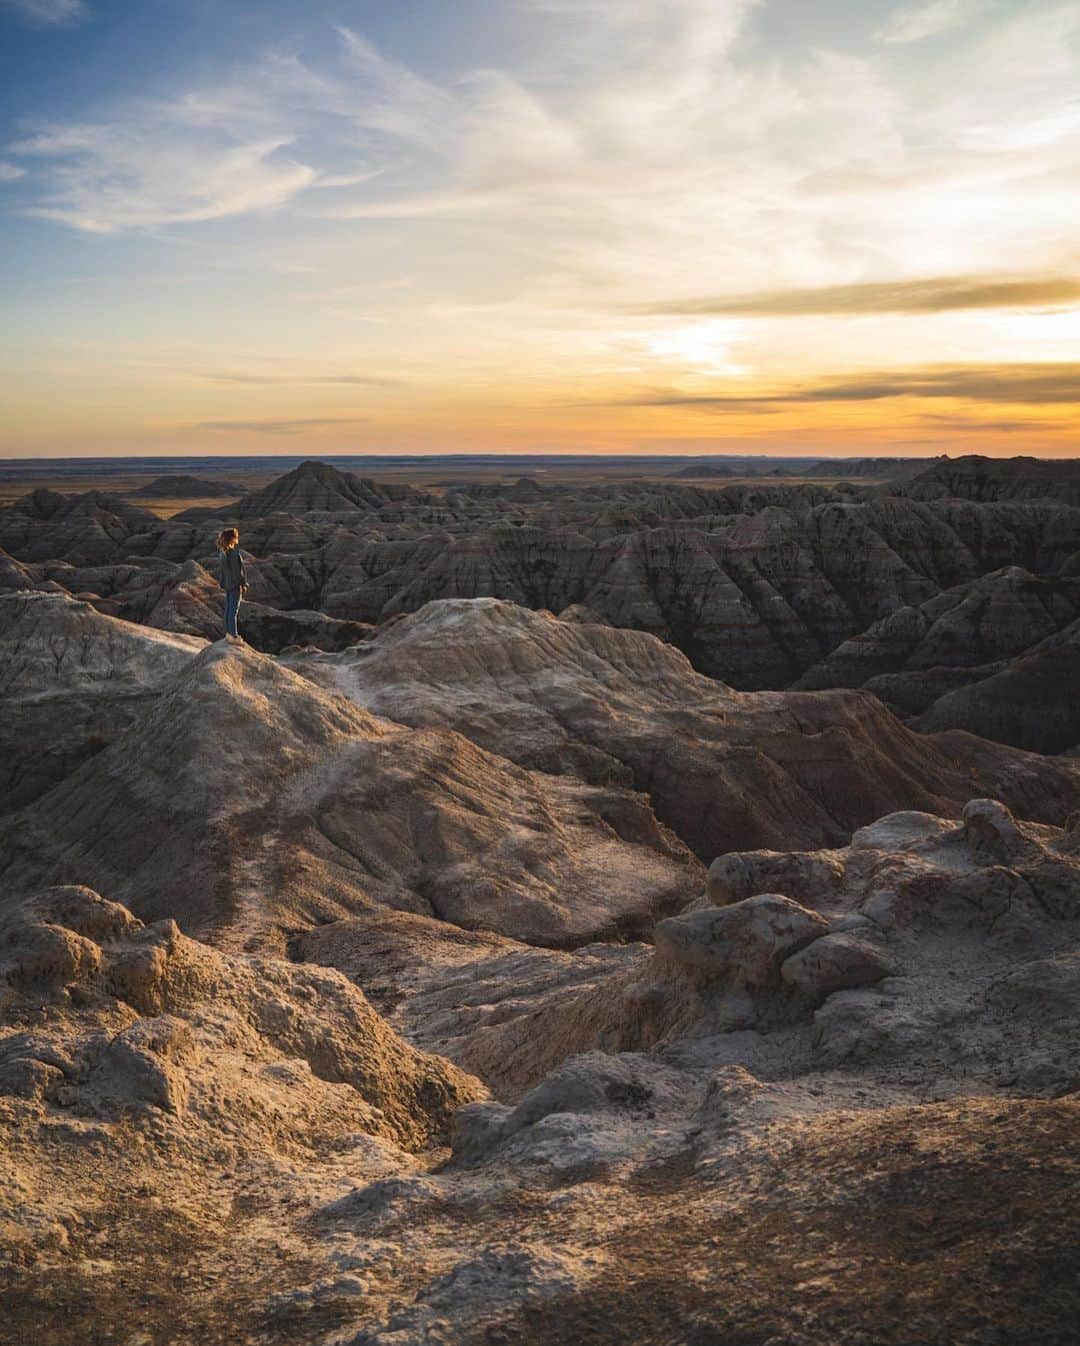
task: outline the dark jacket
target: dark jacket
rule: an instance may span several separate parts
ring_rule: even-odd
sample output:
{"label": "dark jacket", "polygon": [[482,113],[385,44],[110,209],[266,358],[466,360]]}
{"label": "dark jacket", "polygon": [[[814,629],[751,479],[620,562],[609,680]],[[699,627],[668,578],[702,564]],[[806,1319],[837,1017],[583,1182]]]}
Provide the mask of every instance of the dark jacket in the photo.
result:
{"label": "dark jacket", "polygon": [[219,575],[222,588],[227,591],[237,590],[246,585],[246,575],[244,563],[239,546],[225,550],[221,552]]}

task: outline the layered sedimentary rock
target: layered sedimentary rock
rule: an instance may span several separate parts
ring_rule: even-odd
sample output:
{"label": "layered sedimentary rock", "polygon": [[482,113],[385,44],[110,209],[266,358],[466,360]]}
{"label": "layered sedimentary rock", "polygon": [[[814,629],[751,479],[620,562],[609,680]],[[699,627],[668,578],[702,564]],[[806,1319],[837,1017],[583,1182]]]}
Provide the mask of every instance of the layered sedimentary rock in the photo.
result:
{"label": "layered sedimentary rock", "polygon": [[[0,513],[0,542],[17,565],[41,568],[13,581],[59,586],[103,604],[104,610],[153,623],[177,615],[167,602],[158,616],[150,593],[190,583],[189,562],[213,572],[215,532],[226,522],[240,522],[251,576],[251,604],[299,615],[292,625],[248,608],[254,640],[272,650],[309,639],[325,648],[340,648],[349,638],[342,629],[316,624],[310,613],[366,626],[442,598],[490,596],[556,612],[586,610],[611,625],[645,630],[681,648],[700,670],[744,689],[779,688],[810,672],[820,684],[837,649],[888,617],[931,603],[947,591],[1015,565],[1048,582],[1068,575],[1080,548],[1080,508],[1048,499],[918,498],[875,490],[846,493],[817,485],[741,484],[711,489],[674,483],[462,485],[440,498],[414,489],[366,481],[310,462],[233,506],[197,509],[163,522],[114,497],[34,493]],[[193,611],[191,633],[204,631]]]}
{"label": "layered sedimentary rock", "polygon": [[[919,475],[928,471],[928,459],[906,458],[825,459],[808,465],[805,472],[808,477],[883,478],[891,482],[902,481]],[[945,458],[929,459],[930,466],[945,462]]]}
{"label": "layered sedimentary rock", "polygon": [[[142,927],[125,909],[83,888],[46,891],[5,912],[0,977],[0,1153],[6,1176],[0,1308],[13,1339],[75,1340],[89,1319],[101,1335],[191,1336],[221,1344],[243,1335],[388,1346],[416,1340],[670,1343],[674,1326],[688,1337],[898,1345],[939,1335],[970,1344],[993,1332],[1063,1345],[1075,1315],[1076,1095],[1019,1097],[993,1084],[993,1048],[968,1053],[966,1079],[956,1080],[957,1038],[939,1043],[924,1065],[918,1036],[889,1028],[901,1051],[829,1068],[827,1049],[792,1068],[790,1055],[759,1074],[723,1058],[752,1052],[758,1029],[689,1034],[663,1053],[582,1051],[509,1102],[487,1101],[477,1080],[402,1043],[338,973],[221,953],[181,936],[170,923]],[[1001,1015],[1026,1026],[1049,1010],[1059,1024],[1076,971],[1003,940],[1008,956],[985,981]],[[449,1115],[453,1152],[414,1153],[444,1135]],[[993,935],[964,949],[993,957]],[[854,992],[827,994],[814,1018]],[[1044,1067],[1037,1091],[1061,1089]],[[782,999],[783,972],[769,994]]]}
{"label": "layered sedimentary rock", "polygon": [[[777,1080],[838,1067],[855,1070],[881,1087],[907,1085],[934,1093],[947,1081],[978,1080],[980,1090],[1009,1089],[1054,1096],[1079,1088],[1080,1018],[1067,1002],[1080,977],[1074,926],[1080,911],[1080,849],[1075,832],[1018,823],[997,801],[971,801],[959,823],[920,813],[893,814],[856,833],[849,848],[811,853],[768,851],[729,854],[714,862],[703,898],[655,927],[655,950],[563,973],[564,995],[541,998],[527,1013],[473,1024],[463,1039],[446,1044],[451,1054],[492,1079],[502,1096],[517,1094],[576,1053],[592,1050],[662,1053],[664,1060],[746,1066],[759,1078]],[[410,998],[412,1016],[437,1023],[430,997]],[[501,962],[493,953],[481,966],[491,978]],[[473,980],[484,985],[484,971],[473,969]]]}
{"label": "layered sedimentary rock", "polygon": [[124,542],[141,529],[155,527],[158,521],[155,515],[117,495],[94,491],[74,496],[66,496],[42,487],[0,511],[0,545],[20,560],[33,561],[60,558],[74,564],[93,564],[115,559],[121,554]]}
{"label": "layered sedimentary rock", "polygon": [[[440,1059],[420,1054],[399,1039],[344,976],[276,961],[227,956],[184,936],[171,919],[145,926],[125,908],[80,885],[48,889],[0,910],[4,952],[0,964],[0,1002],[5,1021],[17,1020],[22,1006],[53,1003],[58,1011],[33,1032],[4,1031],[0,1046],[0,1088],[4,1094],[31,1101],[59,1103],[75,1116],[116,1119],[141,1111],[197,1119],[211,1142],[227,1118],[256,1128],[273,1118],[282,1100],[318,1116],[319,1106],[304,1105],[291,1087],[302,1082],[352,1111],[351,1125],[416,1149],[445,1131],[452,1109],[483,1094],[480,1084]],[[270,1095],[280,1083],[280,1098],[258,1100],[260,1080]]]}
{"label": "layered sedimentary rock", "polygon": [[[973,672],[977,675],[961,682],[959,686],[942,692],[912,724],[925,731],[954,728],[1043,753],[1075,752],[1080,743],[1080,708],[1076,692],[1080,675],[1080,622],[1075,622],[1037,644],[1020,656]],[[890,695],[891,687],[881,686],[881,695]]]}
{"label": "layered sedimentary rock", "polygon": [[555,618],[496,600],[438,602],[381,629],[369,642],[340,656],[298,656],[292,666],[377,713],[411,725],[452,728],[526,766],[575,775],[590,781],[621,780],[648,794],[658,817],[705,859],[729,849],[845,839],[854,828],[890,809],[912,807],[948,812],[989,788],[1025,815],[1061,822],[1079,802],[1076,764],[1050,761],[961,735],[925,737],[906,729],[871,695],[843,693],[738,693],[698,674],[675,649],[647,635]]}
{"label": "layered sedimentary rock", "polygon": [[0,697],[4,703],[0,724],[0,813],[11,813],[47,792],[130,728],[169,679],[184,669],[205,643],[201,640],[107,618],[89,604],[71,599],[66,593],[24,592],[0,594]]}
{"label": "layered sedimentary rock", "polygon": [[1071,505],[1080,505],[1080,464],[1075,460],[1050,460],[1027,457],[995,459],[972,455],[953,460],[943,458],[903,487],[903,493],[914,499],[933,500],[949,497],[980,501],[1015,499],[1052,499]]}
{"label": "layered sedimentary rock", "polygon": [[[657,823],[646,799],[618,786],[591,785],[522,769],[449,731],[409,729],[374,717],[245,647],[218,642],[197,651],[149,631],[144,639],[187,657],[136,715],[52,789],[0,824],[5,882],[11,891],[82,878],[132,904],[143,918],[176,917],[189,932],[229,931],[232,945],[282,948],[286,931],[378,906],[410,911],[546,943],[571,944],[643,923],[684,900],[699,868],[685,847]],[[129,627],[89,612],[86,619],[117,637],[137,663],[142,653]],[[23,600],[43,611],[65,601],[42,597]],[[71,618],[62,610],[61,635]]]}
{"label": "layered sedimentary rock", "polygon": [[157,477],[145,485],[128,493],[131,497],[189,499],[201,497],[218,498],[241,495],[243,488],[227,480],[209,480],[190,475],[182,474]]}
{"label": "layered sedimentary rock", "polygon": [[428,494],[407,486],[385,485],[348,473],[341,472],[325,464],[312,461],[303,464],[262,490],[242,497],[229,512],[241,519],[281,514],[297,514],[378,509],[387,504],[428,499]]}
{"label": "layered sedimentary rock", "polygon": [[905,714],[925,713],[915,722],[918,727],[934,729],[960,728],[1007,743],[1042,752],[1060,752],[1080,741],[1080,726],[1072,710],[1077,620],[1080,615],[1080,581],[1070,573],[1042,577],[1015,565],[943,592],[916,608],[904,606],[841,645],[794,684],[804,689],[862,685]]}

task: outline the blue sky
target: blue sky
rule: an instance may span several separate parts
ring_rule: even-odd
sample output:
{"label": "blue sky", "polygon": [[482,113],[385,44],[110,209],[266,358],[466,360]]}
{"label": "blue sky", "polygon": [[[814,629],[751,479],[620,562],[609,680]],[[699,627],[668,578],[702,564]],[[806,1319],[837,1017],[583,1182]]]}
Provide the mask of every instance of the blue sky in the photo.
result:
{"label": "blue sky", "polygon": [[1080,5],[1052,0],[468,0],[458,4],[185,0],[0,0],[0,281],[7,320],[0,348],[0,453],[219,452],[510,449],[845,451],[1075,452],[1080,282]]}

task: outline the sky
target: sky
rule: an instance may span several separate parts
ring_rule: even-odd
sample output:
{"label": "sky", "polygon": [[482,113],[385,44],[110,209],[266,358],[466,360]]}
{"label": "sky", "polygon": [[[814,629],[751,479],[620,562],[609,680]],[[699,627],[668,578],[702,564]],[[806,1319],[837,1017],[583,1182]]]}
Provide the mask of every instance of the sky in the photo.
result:
{"label": "sky", "polygon": [[1080,4],[1067,0],[396,0],[0,0],[0,456],[283,453],[606,452],[1080,456]]}

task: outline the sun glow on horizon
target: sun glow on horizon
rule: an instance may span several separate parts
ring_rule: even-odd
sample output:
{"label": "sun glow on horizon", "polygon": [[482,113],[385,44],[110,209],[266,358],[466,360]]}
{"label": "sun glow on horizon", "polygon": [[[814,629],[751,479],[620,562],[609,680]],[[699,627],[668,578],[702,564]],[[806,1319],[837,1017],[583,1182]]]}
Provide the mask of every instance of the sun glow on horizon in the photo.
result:
{"label": "sun glow on horizon", "polygon": [[[412,23],[371,4],[329,0],[326,15],[269,7],[261,36],[240,19],[230,0],[207,17],[87,2],[79,22],[27,37],[14,10],[0,13],[9,52],[8,122],[0,140],[0,271],[12,319],[6,325],[0,454],[142,452],[618,451],[691,443],[710,451],[1071,453],[1080,427],[1080,218],[1079,8],[1059,0],[956,6],[880,1],[812,7],[790,0],[580,0],[471,0],[455,18],[423,0]],[[80,61],[95,72],[64,98],[43,92]],[[117,60],[126,43],[146,59]]]}

